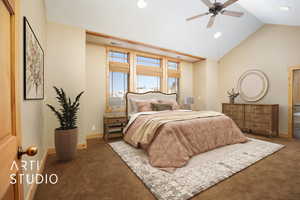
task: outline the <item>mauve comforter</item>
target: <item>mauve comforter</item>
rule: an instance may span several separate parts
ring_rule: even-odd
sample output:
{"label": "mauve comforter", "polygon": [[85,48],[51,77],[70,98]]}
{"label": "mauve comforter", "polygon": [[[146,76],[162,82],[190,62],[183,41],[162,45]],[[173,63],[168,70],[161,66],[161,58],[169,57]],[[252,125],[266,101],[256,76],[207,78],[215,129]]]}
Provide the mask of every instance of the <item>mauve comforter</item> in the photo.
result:
{"label": "mauve comforter", "polygon": [[[220,113],[214,116],[208,115],[210,117],[202,117],[185,120],[176,120],[165,123],[159,126],[154,133],[147,137],[147,141],[142,144],[137,144],[133,136],[140,133],[136,132],[140,130],[140,126],[142,126],[147,122],[152,121],[158,118],[160,119],[166,116],[171,116],[180,115],[183,111],[166,111],[148,115],[140,115],[130,124],[125,133],[124,140],[128,143],[136,147],[142,147],[148,154],[150,164],[155,167],[162,168],[167,170],[182,167],[187,164],[188,160],[193,156],[213,149],[227,145],[247,142],[247,139],[233,121],[228,117]],[[197,112],[190,112],[191,114],[197,114]]]}

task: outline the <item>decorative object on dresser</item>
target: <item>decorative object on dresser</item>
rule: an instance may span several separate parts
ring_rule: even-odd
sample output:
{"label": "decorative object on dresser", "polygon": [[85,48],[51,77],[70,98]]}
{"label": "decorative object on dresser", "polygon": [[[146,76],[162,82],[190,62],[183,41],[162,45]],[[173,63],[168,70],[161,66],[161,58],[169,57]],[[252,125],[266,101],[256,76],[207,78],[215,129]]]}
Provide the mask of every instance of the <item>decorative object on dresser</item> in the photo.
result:
{"label": "decorative object on dresser", "polygon": [[235,92],[235,90],[233,87],[231,90],[227,91],[227,93],[229,96],[228,95],[231,104],[234,104],[235,102],[235,98],[239,96],[239,92]]}
{"label": "decorative object on dresser", "polygon": [[229,117],[232,118],[242,131],[250,133],[258,134],[271,137],[272,136],[278,136],[279,112],[279,104],[234,104],[222,103],[222,112]]}
{"label": "decorative object on dresser", "polygon": [[[260,100],[266,95],[268,91],[269,85],[268,79],[265,73],[259,70],[249,70],[244,73],[241,76],[238,81],[238,90],[240,94],[241,99],[248,102],[256,102]],[[252,86],[256,85],[255,86],[255,87]]]}
{"label": "decorative object on dresser", "polygon": [[126,113],[119,113],[114,112],[110,113],[105,113],[103,117],[103,126],[104,132],[103,136],[104,140],[105,140],[109,139],[109,135],[112,134],[121,134],[121,136],[123,132],[123,128],[126,126],[127,122],[127,118]]}

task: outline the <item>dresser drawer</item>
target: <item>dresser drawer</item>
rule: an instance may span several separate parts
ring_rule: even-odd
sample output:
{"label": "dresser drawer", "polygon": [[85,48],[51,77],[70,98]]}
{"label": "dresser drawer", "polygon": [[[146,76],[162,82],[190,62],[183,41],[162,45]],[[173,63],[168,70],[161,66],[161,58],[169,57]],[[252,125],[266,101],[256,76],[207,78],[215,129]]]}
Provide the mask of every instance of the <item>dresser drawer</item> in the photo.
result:
{"label": "dresser drawer", "polygon": [[243,119],[244,117],[244,106],[242,105],[232,105],[228,104],[230,105],[225,104],[222,109],[223,113],[229,117],[235,119]]}
{"label": "dresser drawer", "polygon": [[104,121],[104,123],[110,124],[125,123],[127,122],[126,118],[105,118]]}
{"label": "dresser drawer", "polygon": [[270,114],[268,115],[272,114],[272,106],[268,106],[256,105],[246,105],[245,108],[245,112],[248,113],[263,114]]}
{"label": "dresser drawer", "polygon": [[272,120],[272,115],[266,114],[265,113],[261,114],[257,113],[254,113],[250,115],[246,115],[246,120],[253,121],[251,122],[266,123],[270,123]]}

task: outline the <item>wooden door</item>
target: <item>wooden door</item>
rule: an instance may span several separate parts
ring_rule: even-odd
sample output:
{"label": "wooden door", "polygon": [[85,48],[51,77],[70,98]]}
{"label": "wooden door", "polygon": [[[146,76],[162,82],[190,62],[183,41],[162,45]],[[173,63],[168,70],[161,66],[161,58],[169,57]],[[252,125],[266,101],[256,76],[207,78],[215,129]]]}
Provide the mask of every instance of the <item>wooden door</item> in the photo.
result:
{"label": "wooden door", "polygon": [[288,137],[292,138],[293,136],[294,138],[294,111],[298,112],[300,108],[299,109],[300,106],[298,101],[300,101],[300,91],[298,87],[297,87],[300,82],[299,80],[300,80],[299,76],[300,76],[299,72],[300,70],[300,66],[289,67],[288,82]]}
{"label": "wooden door", "polygon": [[[1,94],[0,99],[0,199],[5,200],[11,200],[22,199],[23,195],[22,192],[22,188],[17,178],[20,172],[15,166],[12,170],[11,166],[14,162],[19,166],[20,162],[17,157],[18,147],[20,143],[19,121],[17,84],[18,76],[17,68],[18,69],[18,33],[19,32],[18,27],[18,0],[0,0],[0,89]],[[10,178],[11,174],[16,174],[17,184],[11,184],[12,179]]]}
{"label": "wooden door", "polygon": [[294,70],[293,73],[293,105],[300,106],[300,70]]}
{"label": "wooden door", "polygon": [[293,71],[293,103],[292,107],[293,121],[293,135],[295,138],[299,138],[300,136],[300,71],[299,69]]}

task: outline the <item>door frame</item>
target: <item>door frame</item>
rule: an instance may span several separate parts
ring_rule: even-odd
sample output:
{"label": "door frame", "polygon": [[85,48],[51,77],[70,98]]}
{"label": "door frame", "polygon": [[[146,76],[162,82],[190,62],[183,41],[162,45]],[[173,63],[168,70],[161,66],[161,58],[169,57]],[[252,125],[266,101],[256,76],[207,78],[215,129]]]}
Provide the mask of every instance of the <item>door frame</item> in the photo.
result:
{"label": "door frame", "polygon": [[294,75],[294,71],[299,70],[300,70],[300,64],[299,66],[295,66],[289,67],[288,76],[288,136],[289,138],[293,138],[294,134],[294,124],[293,107],[293,103],[294,105],[293,98],[293,89]]}
{"label": "door frame", "polygon": [[[21,146],[21,129],[20,124],[21,126],[20,101],[21,99],[19,87],[19,53],[20,45],[19,41],[20,29],[20,0],[0,0],[3,2],[7,9],[10,14],[11,26],[11,70],[11,101],[12,101],[11,105],[12,131],[12,135],[16,137],[18,147]],[[18,180],[17,185],[14,190],[14,194],[17,199],[23,199],[23,184],[22,186]],[[16,156],[17,157],[17,152]]]}

